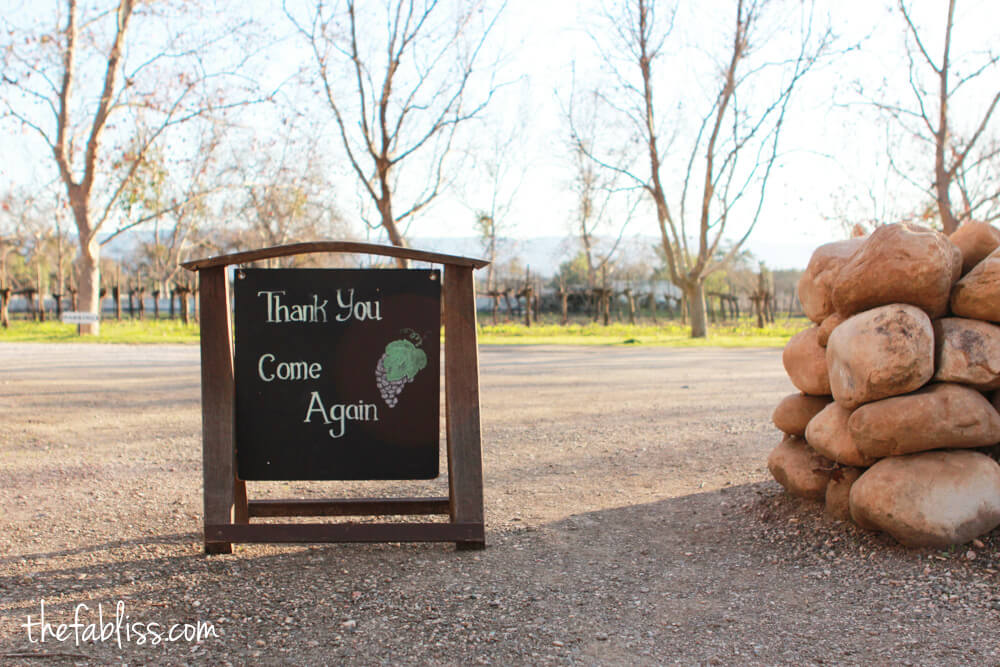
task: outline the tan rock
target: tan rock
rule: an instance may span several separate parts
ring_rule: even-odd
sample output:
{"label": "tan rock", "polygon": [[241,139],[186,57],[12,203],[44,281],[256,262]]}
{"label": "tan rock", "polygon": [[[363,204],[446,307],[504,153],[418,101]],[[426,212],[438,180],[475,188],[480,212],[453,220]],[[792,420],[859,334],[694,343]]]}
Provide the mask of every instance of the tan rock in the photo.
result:
{"label": "tan rock", "polygon": [[820,346],[825,348],[828,343],[829,336],[836,327],[846,319],[845,317],[838,313],[833,313],[823,320],[819,327],[818,338],[818,342]]}
{"label": "tan rock", "polygon": [[826,489],[825,500],[825,511],[828,516],[838,520],[850,520],[849,496],[851,487],[864,471],[860,468],[852,467],[840,467],[833,471]]}
{"label": "tan rock", "polygon": [[782,357],[784,367],[792,382],[803,393],[813,395],[831,395],[825,350],[818,343],[818,327],[811,327],[794,335],[785,346]]}
{"label": "tan rock", "polygon": [[1000,442],[1000,414],[981,393],[974,389],[951,383],[932,384],[911,394],[889,398],[866,404],[856,409],[849,419],[848,426],[854,443],[863,454],[875,458],[902,455],[934,449],[968,448],[989,446]]}
{"label": "tan rock", "polygon": [[981,390],[988,390],[1000,388],[1000,326],[977,320],[962,318],[944,318],[933,322],[935,337],[935,370],[934,380],[944,382],[955,382],[968,385]]}
{"label": "tan rock", "polygon": [[785,433],[791,435],[801,436],[805,435],[807,425],[811,419],[833,400],[831,396],[812,396],[799,393],[787,395],[778,405],[773,412],[772,420],[776,427]]}
{"label": "tan rock", "polygon": [[948,237],[960,250],[963,256],[962,269],[962,275],[966,274],[976,265],[1000,246],[1000,233],[987,222],[967,221]]}
{"label": "tan rock", "polygon": [[939,232],[907,223],[895,223],[876,228],[859,249],[842,266],[833,284],[832,299],[835,310],[846,316],[887,304],[902,303],[914,305],[924,310],[932,317],[940,317],[946,313],[954,274],[960,271],[956,261],[960,255],[948,238]]}
{"label": "tan rock", "polygon": [[832,285],[842,266],[862,244],[865,239],[855,238],[825,244],[820,246],[814,251],[809,263],[798,284],[797,291],[800,302],[807,317],[818,324],[834,311],[831,295]]}
{"label": "tan rock", "polygon": [[[959,280],[962,275],[963,259],[962,251],[952,243],[953,253],[953,269],[951,279],[952,286]],[[949,292],[949,304],[950,302],[950,290]]]}
{"label": "tan rock", "polygon": [[845,408],[852,409],[865,403],[914,391],[933,377],[934,352],[933,329],[927,314],[913,305],[895,304],[873,309],[848,318],[832,332],[826,348],[826,357],[832,396]]}
{"label": "tan rock", "polygon": [[822,501],[825,499],[825,492],[834,464],[817,453],[802,438],[787,435],[768,457],[768,469],[776,480],[791,494],[804,498]]}
{"label": "tan rock", "polygon": [[841,464],[865,468],[875,462],[876,458],[868,456],[860,451],[854,442],[848,426],[851,410],[846,409],[835,401],[828,405],[809,422],[806,431],[806,440],[810,446],[823,456]]}
{"label": "tan rock", "polygon": [[954,285],[951,294],[951,310],[956,316],[989,321],[1000,322],[1000,247],[980,262]]}
{"label": "tan rock", "polygon": [[980,452],[958,450],[926,452],[908,456],[883,458],[862,474],[851,488],[849,501],[852,518],[861,526],[885,531],[907,547],[938,547],[964,543],[991,530],[1000,524],[1000,464]]}

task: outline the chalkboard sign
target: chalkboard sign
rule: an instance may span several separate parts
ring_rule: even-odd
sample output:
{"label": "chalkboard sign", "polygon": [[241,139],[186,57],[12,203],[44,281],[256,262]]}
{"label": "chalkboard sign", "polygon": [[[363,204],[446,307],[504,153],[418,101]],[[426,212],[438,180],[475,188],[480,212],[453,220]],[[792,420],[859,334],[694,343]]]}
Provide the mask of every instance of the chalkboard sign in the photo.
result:
{"label": "chalkboard sign", "polygon": [[376,480],[431,479],[438,475],[440,372],[441,282],[439,270],[397,269],[236,269],[234,285],[236,444],[239,478],[247,480]]}

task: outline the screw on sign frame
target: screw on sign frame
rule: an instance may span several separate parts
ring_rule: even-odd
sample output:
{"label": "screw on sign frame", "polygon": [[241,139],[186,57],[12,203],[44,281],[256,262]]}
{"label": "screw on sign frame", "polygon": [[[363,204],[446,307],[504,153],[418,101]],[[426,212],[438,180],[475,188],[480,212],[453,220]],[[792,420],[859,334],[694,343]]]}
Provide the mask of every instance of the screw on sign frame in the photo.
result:
{"label": "screw on sign frame", "polygon": [[[459,550],[485,548],[477,335],[473,270],[488,265],[487,261],[402,248],[351,242],[313,242],[274,247],[185,262],[181,266],[200,275],[204,504],[204,537],[206,553],[231,553],[233,543],[275,542],[286,543],[325,542],[454,542]],[[445,398],[449,495],[445,497],[393,498],[248,500],[245,481],[238,479],[235,442],[235,396],[233,332],[226,267],[266,259],[318,252],[337,253],[358,253],[408,259],[443,265]],[[251,523],[252,518],[315,516],[386,516],[390,515],[448,515],[448,522],[364,523]]]}

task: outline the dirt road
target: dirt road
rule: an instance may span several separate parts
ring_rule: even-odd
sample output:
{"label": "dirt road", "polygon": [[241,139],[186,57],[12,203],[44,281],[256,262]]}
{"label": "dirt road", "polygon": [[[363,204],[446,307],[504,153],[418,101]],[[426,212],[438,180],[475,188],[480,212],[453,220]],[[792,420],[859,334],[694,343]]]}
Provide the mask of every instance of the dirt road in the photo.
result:
{"label": "dirt road", "polygon": [[[765,470],[766,455],[779,438],[768,417],[777,401],[793,389],[781,370],[780,351],[642,348],[488,347],[481,355],[488,550],[456,553],[450,545],[238,546],[233,556],[202,557],[199,368],[197,347],[2,344],[0,359],[0,663],[38,665],[43,660],[21,654],[45,652],[49,664],[384,664],[609,665],[708,664],[1000,664],[1000,537],[995,532],[970,551],[906,551],[887,539],[823,518],[820,507],[786,497]],[[325,496],[380,492],[435,495],[444,492],[444,479],[428,483],[254,483],[251,497]],[[78,604],[82,627],[97,621],[99,604],[107,624],[120,600],[127,624],[142,624],[146,634],[101,641],[39,640],[42,599],[48,624],[71,623]],[[210,623],[216,635],[203,641],[155,642],[148,624],[189,624]]]}

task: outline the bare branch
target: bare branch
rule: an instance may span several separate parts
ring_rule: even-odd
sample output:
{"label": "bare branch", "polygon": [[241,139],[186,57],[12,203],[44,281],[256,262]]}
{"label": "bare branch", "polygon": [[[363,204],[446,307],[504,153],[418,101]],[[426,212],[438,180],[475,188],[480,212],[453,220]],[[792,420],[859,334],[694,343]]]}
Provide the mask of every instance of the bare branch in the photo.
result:
{"label": "bare branch", "polygon": [[[942,70],[938,68],[933,59],[929,54],[921,39],[918,31],[910,17],[903,0],[899,0],[899,8],[913,38],[925,60],[935,73],[941,74]],[[949,10],[949,27],[953,10],[953,3],[951,3]]]}

